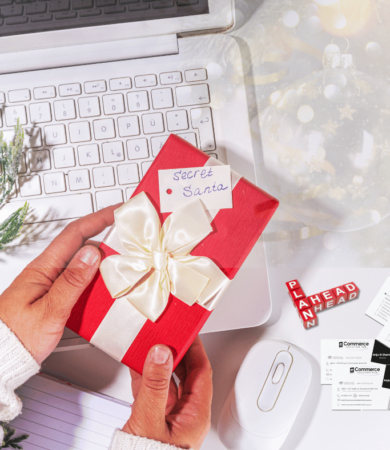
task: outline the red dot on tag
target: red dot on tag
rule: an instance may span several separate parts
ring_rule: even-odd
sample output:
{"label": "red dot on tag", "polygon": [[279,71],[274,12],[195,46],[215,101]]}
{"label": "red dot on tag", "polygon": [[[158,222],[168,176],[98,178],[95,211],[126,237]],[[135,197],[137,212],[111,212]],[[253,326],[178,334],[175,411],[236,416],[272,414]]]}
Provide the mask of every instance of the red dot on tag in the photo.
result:
{"label": "red dot on tag", "polygon": [[167,189],[167,191],[166,191],[169,196],[172,192],[172,190],[171,189]]}

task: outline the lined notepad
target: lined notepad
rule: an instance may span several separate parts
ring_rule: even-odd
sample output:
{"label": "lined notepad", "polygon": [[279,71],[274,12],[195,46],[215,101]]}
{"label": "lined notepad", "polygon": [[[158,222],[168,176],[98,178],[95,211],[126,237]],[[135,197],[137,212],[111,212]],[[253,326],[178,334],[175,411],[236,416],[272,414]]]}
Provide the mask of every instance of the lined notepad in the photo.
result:
{"label": "lined notepad", "polygon": [[121,429],[131,414],[131,405],[116,399],[86,390],[43,374],[38,374],[30,379],[15,392],[21,397],[23,404],[22,414],[9,424],[16,429],[17,433],[29,433],[29,438],[21,444],[24,450],[105,450],[109,448],[115,428]]}

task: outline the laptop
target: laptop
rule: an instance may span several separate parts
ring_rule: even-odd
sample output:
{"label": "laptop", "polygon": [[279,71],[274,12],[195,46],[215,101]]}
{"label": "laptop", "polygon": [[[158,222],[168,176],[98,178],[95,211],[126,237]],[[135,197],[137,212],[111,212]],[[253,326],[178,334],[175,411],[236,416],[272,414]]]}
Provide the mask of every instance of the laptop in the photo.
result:
{"label": "laptop", "polygon": [[[110,205],[128,200],[170,134],[175,133],[208,154],[227,164],[247,178],[254,181],[253,153],[240,51],[237,42],[226,32],[234,26],[234,4],[231,0],[0,0],[0,128],[8,142],[14,138],[13,127],[18,119],[25,129],[25,141],[16,190],[0,211],[0,222],[27,201],[29,210],[22,236],[0,254],[0,293],[4,290],[29,262],[39,254],[70,221]],[[256,326],[265,322],[271,313],[271,304],[263,243],[260,239],[203,330],[207,332]]]}

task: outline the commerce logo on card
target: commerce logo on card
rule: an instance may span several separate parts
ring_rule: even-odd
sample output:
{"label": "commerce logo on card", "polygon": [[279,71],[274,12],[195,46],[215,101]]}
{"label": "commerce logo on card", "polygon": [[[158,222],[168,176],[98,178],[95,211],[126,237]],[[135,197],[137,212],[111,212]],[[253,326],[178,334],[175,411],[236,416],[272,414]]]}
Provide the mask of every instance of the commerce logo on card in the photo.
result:
{"label": "commerce logo on card", "polygon": [[354,373],[354,369],[352,366],[350,369],[350,373]]}

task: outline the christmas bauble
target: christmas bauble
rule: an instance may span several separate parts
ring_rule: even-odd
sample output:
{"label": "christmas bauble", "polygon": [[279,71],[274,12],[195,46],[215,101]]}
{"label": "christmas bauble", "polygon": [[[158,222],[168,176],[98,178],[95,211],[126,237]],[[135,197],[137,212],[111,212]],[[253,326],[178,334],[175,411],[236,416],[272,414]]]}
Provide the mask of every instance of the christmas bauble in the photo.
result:
{"label": "christmas bauble", "polygon": [[282,92],[269,110],[262,124],[262,154],[264,174],[269,189],[291,213],[307,225],[315,226],[328,231],[347,231],[361,229],[376,223],[390,214],[390,85],[354,69],[351,55],[334,55],[327,62],[325,69],[298,81]]}

